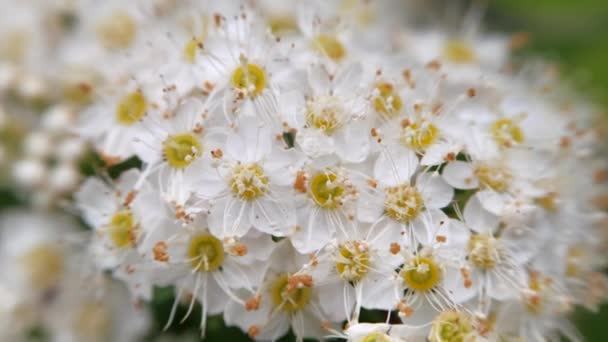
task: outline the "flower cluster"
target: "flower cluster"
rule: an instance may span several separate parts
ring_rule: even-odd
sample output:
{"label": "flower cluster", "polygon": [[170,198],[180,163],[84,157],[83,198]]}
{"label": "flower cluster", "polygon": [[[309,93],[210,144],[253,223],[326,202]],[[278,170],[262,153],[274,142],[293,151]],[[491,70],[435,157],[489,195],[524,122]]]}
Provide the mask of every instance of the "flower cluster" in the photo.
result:
{"label": "flower cluster", "polygon": [[[538,341],[563,336],[579,338],[566,319],[576,305],[594,308],[606,297],[608,282],[601,270],[606,264],[601,251],[608,245],[605,214],[607,166],[598,155],[601,139],[595,125],[598,110],[572,96],[548,66],[530,65],[519,68],[510,63],[510,54],[522,37],[487,36],[478,32],[475,8],[459,30],[445,31],[407,24],[402,12],[408,5],[393,1],[97,1],[83,1],[46,11],[62,21],[53,46],[60,52],[45,52],[25,48],[26,37],[15,33],[4,55],[16,57],[2,65],[14,76],[25,69],[64,87],[56,99],[81,115],[71,131],[90,143],[109,166],[136,156],[143,164],[112,179],[106,175],[86,179],[74,196],[75,205],[92,231],[86,250],[96,267],[125,282],[135,300],[150,301],[154,286],[175,286],[176,298],[166,326],[174,322],[178,303],[187,301],[187,318],[198,301],[202,308],[200,327],[204,335],[208,315],[222,315],[226,324],[238,327],[256,340],[277,340],[291,329],[297,339],[335,337],[358,341],[463,341],[516,339]],[[362,322],[362,310],[381,310],[387,314],[386,323]],[[32,31],[43,30],[32,13],[26,11],[20,19]],[[39,67],[49,64],[73,72],[54,76]],[[98,326],[97,316],[82,324]],[[42,62],[40,54],[54,56]]]}

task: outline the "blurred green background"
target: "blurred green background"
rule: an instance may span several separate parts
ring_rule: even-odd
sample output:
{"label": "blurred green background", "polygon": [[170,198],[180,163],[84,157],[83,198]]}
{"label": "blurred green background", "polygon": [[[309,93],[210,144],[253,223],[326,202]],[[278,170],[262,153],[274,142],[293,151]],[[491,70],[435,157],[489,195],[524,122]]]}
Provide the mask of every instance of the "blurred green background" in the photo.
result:
{"label": "blurred green background", "polygon": [[[608,112],[608,0],[490,0],[485,22],[487,28],[491,30],[513,32],[526,32],[530,34],[531,41],[521,53],[525,55],[541,56],[560,65],[563,76],[582,92],[602,104],[604,109]],[[576,324],[587,341],[592,342],[608,341],[608,305],[604,305],[599,313],[580,312],[575,315]]]}

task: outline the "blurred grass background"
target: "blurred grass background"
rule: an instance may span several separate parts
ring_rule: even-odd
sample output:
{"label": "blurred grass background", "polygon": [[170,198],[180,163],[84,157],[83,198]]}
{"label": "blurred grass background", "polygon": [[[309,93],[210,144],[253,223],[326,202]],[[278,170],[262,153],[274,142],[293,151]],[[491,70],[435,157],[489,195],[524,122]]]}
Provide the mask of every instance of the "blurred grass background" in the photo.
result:
{"label": "blurred grass background", "polygon": [[[602,104],[604,109],[608,112],[608,0],[490,0],[485,22],[488,29],[512,32],[528,32],[532,40],[522,53],[528,55],[540,56],[560,64],[563,75],[585,94]],[[608,305],[604,305],[599,313],[592,313],[584,311],[576,313],[575,318],[576,324],[586,341],[593,342],[608,341]]]}

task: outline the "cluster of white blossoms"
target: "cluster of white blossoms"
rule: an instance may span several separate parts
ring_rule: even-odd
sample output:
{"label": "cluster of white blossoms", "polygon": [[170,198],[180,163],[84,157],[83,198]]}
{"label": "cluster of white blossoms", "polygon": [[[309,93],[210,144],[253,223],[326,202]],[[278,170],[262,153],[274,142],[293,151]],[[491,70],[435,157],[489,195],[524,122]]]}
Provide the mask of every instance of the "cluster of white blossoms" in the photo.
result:
{"label": "cluster of white blossoms", "polygon": [[[93,267],[125,282],[135,303],[151,301],[153,287],[174,286],[176,297],[166,327],[188,317],[198,303],[202,309],[200,327],[203,335],[209,315],[222,315],[227,325],[239,327],[255,340],[276,340],[291,330],[297,338],[340,338],[361,342],[390,341],[539,341],[580,338],[567,319],[577,305],[594,309],[607,297],[608,281],[602,271],[607,261],[602,253],[608,245],[606,202],[608,166],[600,155],[602,138],[597,126],[598,110],[562,87],[554,69],[533,63],[519,68],[510,63],[512,50],[521,43],[521,37],[488,36],[479,32],[479,11],[471,10],[456,30],[414,25],[417,7],[406,2],[373,0],[88,1],[3,1],[14,10],[0,14],[0,57],[0,93],[7,104],[53,103],[51,110],[77,113],[76,124],[59,124],[75,137],[64,153],[75,158],[86,140],[110,167],[136,156],[143,164],[112,178],[103,171],[85,180],[73,197],[76,209],[94,232],[77,234]],[[113,341],[132,341],[145,324],[123,309],[128,302],[113,290],[96,303],[123,305],[118,318],[103,315],[92,304],[67,331],[100,332],[115,323]],[[35,250],[15,263],[37,287],[58,279],[59,259],[50,249]],[[62,147],[35,135],[27,139],[34,150],[62,155]],[[2,251],[29,245],[16,241],[17,231],[2,230]],[[61,173],[56,180],[65,190],[78,181],[79,174]],[[363,322],[362,310],[384,311],[383,322]],[[68,234],[45,231],[28,235],[29,239]],[[186,317],[176,316],[178,304],[186,302]],[[29,178],[29,165],[15,174]]]}

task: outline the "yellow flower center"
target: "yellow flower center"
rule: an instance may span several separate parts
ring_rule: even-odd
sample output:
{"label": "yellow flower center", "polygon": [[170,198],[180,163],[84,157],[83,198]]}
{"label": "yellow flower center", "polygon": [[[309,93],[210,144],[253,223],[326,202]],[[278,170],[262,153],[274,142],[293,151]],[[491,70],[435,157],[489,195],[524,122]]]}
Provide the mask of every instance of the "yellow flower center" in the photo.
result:
{"label": "yellow flower center", "polygon": [[126,210],[115,213],[112,217],[108,226],[108,234],[110,239],[116,247],[120,248],[131,247],[136,243],[137,226],[131,211]]}
{"label": "yellow flower center", "polygon": [[441,271],[438,265],[431,258],[421,257],[416,257],[406,268],[402,273],[403,278],[407,287],[417,291],[427,291],[433,289],[439,282],[441,275]]}
{"label": "yellow flower center", "polygon": [[362,342],[391,342],[391,340],[386,334],[378,332],[377,332],[366,335],[361,341]]}
{"label": "yellow flower center", "polygon": [[105,307],[101,303],[91,302],[87,302],[78,310],[73,323],[75,332],[82,338],[91,341],[98,341],[105,340],[110,329],[110,324],[111,324],[109,315]]}
{"label": "yellow flower center", "polygon": [[491,189],[498,192],[502,192],[506,191],[509,187],[512,177],[511,173],[505,168],[498,166],[494,166],[486,164],[482,164],[475,168],[474,174],[476,175],[480,182],[482,187]]}
{"label": "yellow flower center", "polygon": [[439,129],[433,124],[423,120],[411,123],[410,123],[402,127],[401,143],[417,151],[426,149],[436,141],[439,137]]}
{"label": "yellow flower center", "polygon": [[64,274],[65,264],[64,256],[61,250],[56,246],[49,244],[42,244],[29,250],[23,255],[21,257],[21,261],[24,270],[27,274],[31,285],[38,289],[47,289],[57,284],[57,283]]}
{"label": "yellow flower center", "polygon": [[138,121],[146,114],[147,110],[147,102],[143,94],[139,91],[135,91],[131,93],[126,95],[122,98],[118,104],[116,111],[116,117],[119,123],[126,126],[131,125]]}
{"label": "yellow flower center", "polygon": [[193,64],[196,62],[196,58],[198,50],[202,47],[200,40],[193,38],[187,42],[183,48],[183,54],[184,58],[188,63]]}
{"label": "yellow flower center", "polygon": [[475,53],[470,44],[464,41],[460,40],[451,40],[446,43],[444,49],[444,55],[446,59],[452,62],[462,64],[473,63],[476,59]]}
{"label": "yellow flower center", "polygon": [[508,119],[499,119],[492,124],[490,128],[491,134],[495,141],[501,145],[508,147],[512,146],[514,144],[519,144],[523,143],[524,139],[523,132],[519,125],[512,120]]}
{"label": "yellow flower center", "polygon": [[321,96],[315,98],[307,103],[306,121],[308,125],[317,129],[328,135],[332,134],[343,125],[347,116],[341,103],[336,97],[330,96]]}
{"label": "yellow flower center", "polygon": [[286,15],[278,15],[268,18],[268,24],[273,34],[280,34],[288,32],[292,32],[297,30],[297,24],[295,20],[292,16]]}
{"label": "yellow flower center", "polygon": [[247,64],[244,66],[238,66],[234,71],[232,77],[232,83],[234,87],[251,97],[255,97],[261,93],[266,86],[266,73],[262,68],[254,64]]}
{"label": "yellow flower center", "polygon": [[312,177],[310,184],[310,193],[315,203],[319,206],[323,208],[333,209],[342,204],[343,197],[345,193],[345,187],[339,179],[338,175],[330,170],[326,170],[319,172]]}
{"label": "yellow flower center", "polygon": [[198,272],[212,272],[217,270],[223,263],[225,254],[222,242],[210,234],[206,233],[202,233],[192,237],[189,244],[187,255],[194,270]]}
{"label": "yellow flower center", "polygon": [[385,200],[384,205],[386,214],[395,220],[402,223],[407,223],[418,216],[419,213],[423,210],[424,206],[423,200],[421,195],[416,188],[407,184],[403,184],[398,186],[385,188]]}
{"label": "yellow flower center", "polygon": [[500,261],[501,253],[500,241],[488,234],[478,234],[476,235],[472,235],[468,243],[468,257],[471,263],[478,268],[487,269],[492,268]]}
{"label": "yellow flower center", "polygon": [[532,314],[540,314],[545,306],[546,296],[547,295],[546,291],[549,290],[548,283],[550,279],[545,277],[538,273],[532,272],[529,276],[528,284],[528,288],[529,292],[524,295],[524,304],[528,312]]}
{"label": "yellow flower center", "polygon": [[123,11],[117,10],[99,22],[96,29],[97,37],[105,48],[110,49],[117,49],[126,48],[130,46],[134,40],[136,35],[136,24],[133,18],[127,13]]}
{"label": "yellow flower center", "polygon": [[565,274],[566,276],[571,278],[576,277],[580,274],[580,268],[581,260],[584,255],[584,249],[578,246],[569,247],[568,252],[566,257]]}
{"label": "yellow flower center", "polygon": [[2,46],[0,46],[0,57],[9,61],[17,63],[22,61],[26,53],[30,42],[30,36],[27,31],[17,30],[7,32],[0,38],[3,42]]}
{"label": "yellow flower center", "polygon": [[336,260],[336,268],[339,275],[346,281],[357,281],[364,277],[368,273],[370,259],[369,248],[366,243],[358,241],[350,241],[340,244],[335,260]]}
{"label": "yellow flower center", "polygon": [[202,147],[200,142],[194,134],[190,133],[185,133],[168,137],[163,143],[164,156],[170,166],[177,169],[184,168],[188,166],[198,157],[202,156]]}
{"label": "yellow flower center", "polygon": [[558,196],[556,193],[552,192],[540,197],[536,198],[535,200],[535,204],[536,204],[542,208],[549,212],[556,212],[558,208]]}
{"label": "yellow flower center", "polygon": [[269,179],[265,175],[263,169],[255,163],[238,165],[232,170],[232,177],[230,180],[230,186],[234,194],[240,199],[248,201],[254,200],[265,194],[267,192]]}
{"label": "yellow flower center", "polygon": [[471,318],[464,313],[450,310],[451,311],[445,311],[441,313],[434,319],[429,336],[429,342],[456,342],[475,341],[475,339],[471,337],[475,331]]}
{"label": "yellow flower center", "polygon": [[289,277],[287,274],[283,274],[272,284],[271,293],[272,301],[275,307],[279,307],[284,311],[288,313],[293,313],[305,307],[309,303],[311,295],[311,289],[307,287],[297,287],[291,288],[289,285]]}
{"label": "yellow flower center", "polygon": [[319,34],[314,40],[312,44],[313,48],[318,52],[328,57],[334,61],[338,62],[344,58],[346,54],[346,50],[343,44],[334,36],[326,34]]}
{"label": "yellow flower center", "polygon": [[373,102],[375,110],[378,112],[389,117],[393,117],[395,114],[399,113],[402,108],[402,101],[399,95],[395,90],[393,85],[389,83],[384,82],[379,84],[375,87],[378,93]]}

